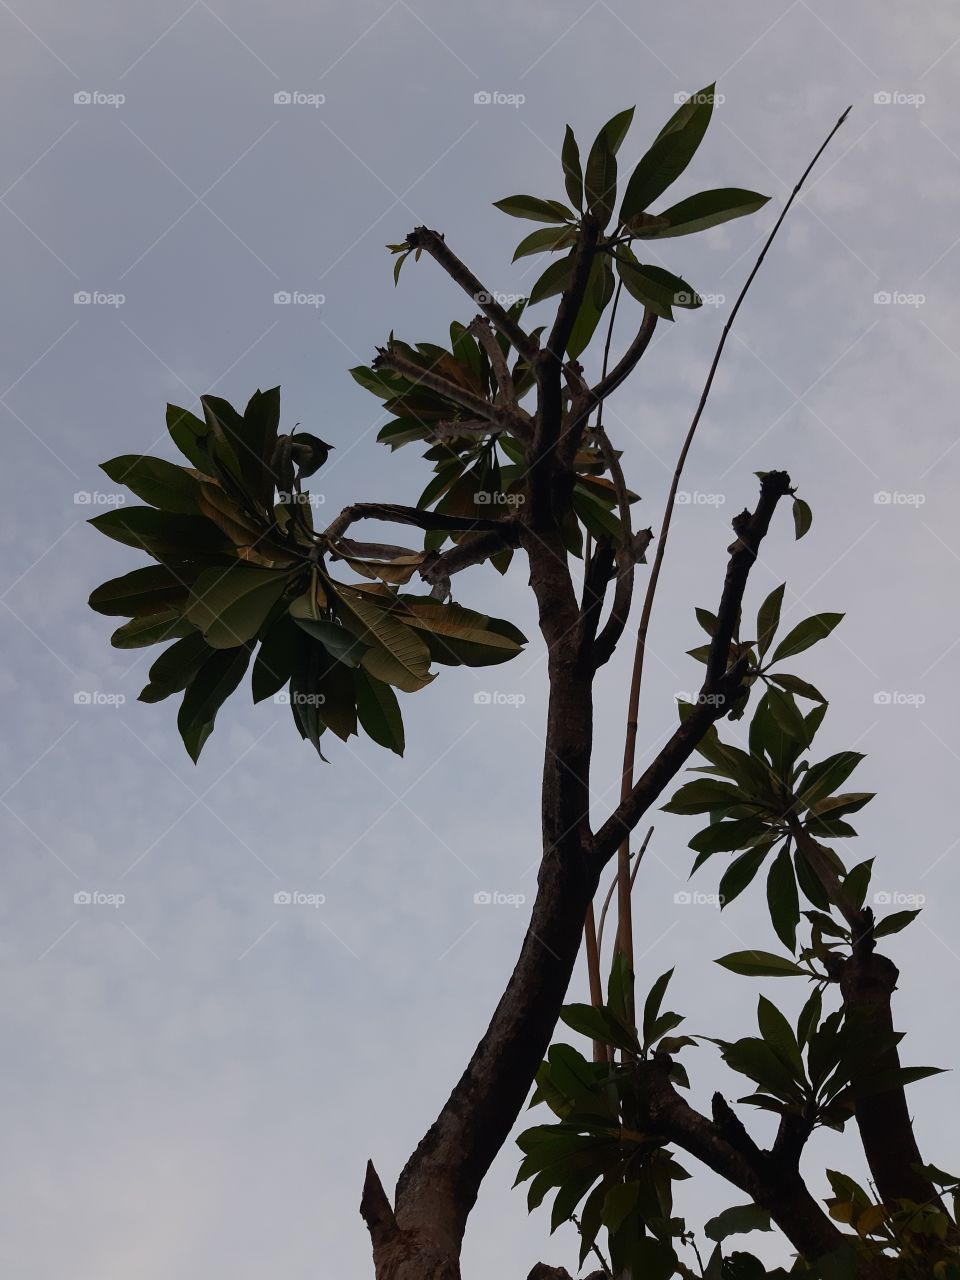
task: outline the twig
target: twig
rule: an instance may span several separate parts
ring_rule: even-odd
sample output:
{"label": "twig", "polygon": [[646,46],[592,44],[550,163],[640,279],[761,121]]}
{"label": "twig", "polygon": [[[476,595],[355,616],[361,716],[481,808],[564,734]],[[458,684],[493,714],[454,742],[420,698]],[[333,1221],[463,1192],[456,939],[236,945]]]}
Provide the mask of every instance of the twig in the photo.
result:
{"label": "twig", "polygon": [[500,332],[508,338],[515,349],[531,364],[536,359],[539,349],[534,341],[507,312],[469,269],[449,248],[440,234],[421,225],[405,238],[411,248],[420,249],[429,254],[474,301]]}
{"label": "twig", "polygon": [[[838,120],[799,179],[767,239],[737,298],[723,329],[694,415],[680,451],[667,500],[654,559],[641,612],[629,698],[623,762],[621,777],[621,799],[626,799],[633,786],[638,726],[639,697],[642,678],[647,636],[677,492],[683,468],[707,401],[728,335],[743,302],[789,210],[805,181],[826,148],[849,114],[849,106]],[[627,894],[623,906],[629,917],[630,901]],[[621,866],[625,856],[621,850]],[[632,938],[628,944],[632,952]]]}

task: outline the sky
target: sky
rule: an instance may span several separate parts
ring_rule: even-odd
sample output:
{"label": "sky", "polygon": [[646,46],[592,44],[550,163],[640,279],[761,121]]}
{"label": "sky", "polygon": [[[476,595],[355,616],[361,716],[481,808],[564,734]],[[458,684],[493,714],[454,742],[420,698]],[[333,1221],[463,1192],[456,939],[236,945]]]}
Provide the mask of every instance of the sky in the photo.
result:
{"label": "sky", "polygon": [[[283,386],[283,418],[336,444],[317,491],[331,516],[352,500],[414,501],[430,472],[415,447],[392,455],[375,441],[379,405],[348,376],[389,334],[435,342],[474,309],[432,262],[408,263],[395,289],[385,247],[422,222],[439,230],[493,292],[523,294],[539,263],[509,264],[514,245],[529,229],[490,206],[513,192],[562,197],[559,147],[567,121],[585,146],[611,114],[637,104],[622,164],[638,159],[683,94],[717,80],[718,106],[701,152],[674,192],[740,185],[772,196],[758,216],[651,248],[711,302],[660,327],[639,372],[610,402],[605,421],[641,501],[637,523],[658,524],[674,461],[730,305],[794,182],[844,107],[854,108],[791,214],[736,324],[686,472],[654,616],[639,736],[645,761],[674,726],[676,695],[697,685],[695,605],[717,605],[732,514],[755,499],[755,470],[786,467],[815,513],[812,532],[798,544],[782,511],[752,577],[747,612],[785,580],[785,620],[836,609],[847,616],[832,638],[793,664],[831,699],[820,748],[866,751],[854,782],[879,795],[858,817],[853,861],[875,856],[878,906],[924,904],[919,921],[887,947],[903,974],[895,1012],[910,1065],[955,1064],[958,984],[956,790],[960,672],[957,382],[960,377],[960,134],[955,121],[960,15],[953,6],[805,0],[633,7],[604,0],[522,5],[359,0],[354,6],[209,0],[76,4],[0,0],[5,128],[0,145],[0,250],[6,287],[0,373],[4,452],[0,798],[4,861],[0,932],[3,1163],[0,1262],[20,1280],[240,1280],[370,1275],[369,1242],[356,1208],[368,1156],[390,1186],[464,1067],[514,963],[535,887],[546,667],[523,570],[471,570],[455,584],[459,601],[510,619],[532,638],[524,656],[491,671],[450,670],[404,705],[408,747],[402,761],[364,740],[332,745],[326,766],[299,740],[284,708],[233,697],[195,768],[176,735],[174,704],[135,701],[156,650],[112,651],[110,622],[85,606],[91,588],[140,562],[84,523],[117,499],[98,463],[121,453],[171,453],[163,407],[214,392],[242,405],[257,387]],[[698,1034],[752,1033],[757,987],[711,964],[732,949],[776,946],[761,891],[717,911],[715,862],[688,885],[695,822],[659,813],[635,897],[639,986],[676,965],[670,1001]],[[464,1243],[464,1277],[524,1276],[538,1259],[575,1266],[575,1241],[510,1189],[519,1155],[509,1144],[490,1173]],[[598,679],[593,817],[602,822],[615,800],[629,673],[629,643]],[[915,1085],[910,1098],[925,1158],[950,1169],[960,1134],[950,1075]],[[824,1166],[864,1175],[853,1137],[816,1134],[805,1161],[815,1195],[827,1194]],[[744,1091],[708,1046],[688,1053],[694,1102]],[[694,1226],[740,1197],[708,1174],[685,1185],[680,1207]],[[770,981],[763,990],[793,1013],[806,995],[799,983]],[[783,1242],[765,1236],[756,1248],[771,1262],[788,1256]],[[639,314],[625,306],[614,341],[624,345]]]}

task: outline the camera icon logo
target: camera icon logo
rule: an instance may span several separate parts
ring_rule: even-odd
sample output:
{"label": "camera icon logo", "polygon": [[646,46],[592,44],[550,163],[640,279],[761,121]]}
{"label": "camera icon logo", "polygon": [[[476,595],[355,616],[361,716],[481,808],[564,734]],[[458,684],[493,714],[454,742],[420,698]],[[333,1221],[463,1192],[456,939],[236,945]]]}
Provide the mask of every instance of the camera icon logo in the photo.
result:
{"label": "camera icon logo", "polygon": [[879,691],[874,694],[873,701],[875,705],[890,705],[892,702],[892,696],[890,692],[886,691]]}
{"label": "camera icon logo", "polygon": [[78,91],[73,96],[73,101],[75,105],[90,105],[92,101],[92,94],[88,91]]}
{"label": "camera icon logo", "polygon": [[292,294],[288,291],[282,290],[274,293],[273,298],[275,305],[289,305],[292,301]]}
{"label": "camera icon logo", "polygon": [[874,894],[874,903],[879,906],[890,905],[892,900],[892,896],[890,892],[884,891],[879,891]]}
{"label": "camera icon logo", "polygon": [[489,105],[492,101],[492,94],[488,91],[479,91],[474,93],[473,100],[475,105]]}
{"label": "camera icon logo", "polygon": [[477,691],[472,698],[475,705],[490,705],[492,701],[492,694],[488,691]]}
{"label": "camera icon logo", "polygon": [[76,291],[73,296],[74,305],[90,305],[92,302],[92,294],[88,291]]}
{"label": "camera icon logo", "polygon": [[273,894],[273,901],[275,905],[290,905],[292,901],[292,894],[288,891],[279,891]]}
{"label": "camera icon logo", "polygon": [[73,701],[75,705],[92,705],[92,694],[88,691],[76,691],[73,696]]}
{"label": "camera icon logo", "polygon": [[279,91],[274,94],[273,99],[275,105],[290,105],[292,101],[292,94],[288,91]]}
{"label": "camera icon logo", "polygon": [[73,896],[74,905],[90,905],[92,902],[92,894],[88,891],[78,891]]}
{"label": "camera icon logo", "polygon": [[892,93],[889,91],[879,91],[874,94],[873,100],[876,105],[888,105],[892,103]]}
{"label": "camera icon logo", "polygon": [[490,905],[492,902],[492,894],[488,891],[480,891],[474,894],[473,899],[475,905]]}
{"label": "camera icon logo", "polygon": [[678,905],[690,905],[692,901],[692,894],[688,891],[683,890],[681,891],[677,891],[673,896],[674,903]]}
{"label": "camera icon logo", "polygon": [[875,305],[890,305],[892,302],[892,295],[890,291],[882,290],[874,293],[873,299]]}

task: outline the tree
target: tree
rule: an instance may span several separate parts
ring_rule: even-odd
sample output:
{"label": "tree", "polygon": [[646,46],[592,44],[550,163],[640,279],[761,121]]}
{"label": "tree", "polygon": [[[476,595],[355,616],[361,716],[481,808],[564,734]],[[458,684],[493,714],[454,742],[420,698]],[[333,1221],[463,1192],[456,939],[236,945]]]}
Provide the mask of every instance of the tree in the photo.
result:
{"label": "tree", "polygon": [[[458,1280],[462,1234],[482,1183],[531,1093],[555,1118],[522,1134],[519,1181],[530,1180],[530,1208],[553,1193],[553,1224],[574,1219],[603,1276],[743,1280],[769,1274],[749,1253],[724,1253],[727,1235],[774,1224],[796,1250],[798,1270],[823,1277],[960,1276],[956,1227],[943,1202],[958,1180],[923,1163],[914,1138],[903,1087],[933,1070],[901,1067],[890,1003],[898,972],[875,943],[911,922],[913,911],[876,919],[866,903],[871,861],[848,868],[830,842],[856,834],[847,819],[872,797],[839,790],[862,757],[849,751],[812,763],[809,754],[828,705],[816,687],[780,666],[830,634],[842,615],[819,613],[778,638],[783,586],[761,602],[755,626],[743,609],[752,567],[783,500],[791,500],[797,538],[809,530],[812,512],[784,471],[760,472],[755,506],[737,515],[716,611],[696,610],[708,642],[691,652],[705,665],[701,689],[651,763],[635,777],[636,710],[644,647],[678,481],[731,323],[791,202],[784,208],[729,318],[679,461],[641,612],[620,804],[593,830],[588,805],[595,679],[626,635],[638,565],[644,563],[652,531],[635,531],[621,457],[602,421],[603,404],[636,370],[659,323],[702,304],[691,284],[637,256],[643,242],[689,235],[759,210],[767,197],[735,188],[705,191],[650,212],[695,156],[713,113],[713,85],[683,101],[630,174],[617,210],[617,154],[634,117],[630,108],[604,125],[583,163],[569,126],[561,150],[566,201],[519,194],[496,203],[505,214],[539,223],[514,253],[551,257],[525,301],[505,308],[433,229],[418,227],[392,249],[396,278],[408,257],[433,259],[480,309],[468,323],[452,323],[449,347],[390,338],[370,365],[350,372],[393,416],[379,436],[392,449],[420,442],[435,474],[415,505],[354,502],[323,530],[315,528],[306,480],[324,464],[331,446],[312,433],[281,431],[279,389],[255,393],[242,414],[220,397],[202,397],[203,416],[168,405],[168,432],[190,466],[131,453],[103,465],[147,505],[119,508],[90,521],[102,532],[148,554],[156,562],[98,587],[89,603],[101,613],[129,618],[112,636],[119,648],[173,641],[152,666],[142,702],[182,693],[178,729],[196,762],[222,705],[250,668],[255,702],[286,691],[297,731],[320,753],[324,733],[345,739],[362,728],[376,743],[402,754],[405,735],[396,690],[412,694],[435,678],[430,666],[508,662],[526,643],[518,628],[453,601],[454,575],[486,562],[505,574],[518,552],[526,562],[548,656],[549,698],[542,784],[542,857],[531,919],[514,972],[466,1069],[388,1197],[371,1162],[361,1197],[378,1280]],[[744,1101],[780,1116],[775,1145],[764,1152],[719,1093],[708,1117],[686,1103],[684,1054],[699,1040],[674,1033],[683,1019],[662,1009],[671,973],[657,979],[637,1015],[629,902],[641,855],[630,856],[629,837],[697,755],[707,762],[664,805],[669,812],[710,816],[692,843],[698,867],[717,854],[736,854],[718,884],[727,906],[765,869],[770,916],[787,955],[744,950],[718,962],[738,975],[806,977],[815,985],[796,1026],[761,996],[756,1037],[714,1041],[727,1064],[752,1082]],[[716,1248],[696,1273],[679,1256],[696,1238],[672,1212],[672,1181],[686,1176],[678,1151],[713,1169],[748,1198],[705,1227]],[[874,1196],[836,1172],[828,1215],[799,1176],[799,1158],[816,1127],[855,1122],[875,1183]],[[618,937],[605,993],[593,906],[605,867],[617,861]],[[355,540],[353,527],[366,519],[423,531],[422,547]],[[643,307],[630,342],[611,366],[613,323],[624,292]],[[592,1003],[564,1006],[567,985],[585,939]],[[580,361],[609,308],[601,377],[591,384]],[[593,1042],[592,1060],[553,1038],[559,1018]],[[724,740],[720,722],[741,719],[754,701],[746,747]],[[549,325],[525,328],[526,308],[556,297]],[[532,1275],[564,1277],[566,1270],[539,1266]]]}

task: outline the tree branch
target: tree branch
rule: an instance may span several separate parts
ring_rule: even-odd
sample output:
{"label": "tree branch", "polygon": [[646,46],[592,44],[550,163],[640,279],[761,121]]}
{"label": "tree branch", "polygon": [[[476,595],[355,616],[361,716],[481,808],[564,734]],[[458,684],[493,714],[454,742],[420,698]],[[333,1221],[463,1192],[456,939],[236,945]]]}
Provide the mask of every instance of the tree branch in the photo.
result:
{"label": "tree branch", "polygon": [[421,225],[406,237],[406,242],[412,249],[419,249],[429,254],[472,299],[498,330],[508,338],[514,348],[530,363],[534,362],[540,350],[534,341],[495,299],[493,295],[446,245],[443,236]]}
{"label": "tree branch", "polygon": [[501,394],[506,402],[512,405],[517,404],[513,379],[502,350],[487,320],[482,316],[477,316],[467,330],[476,337],[486,351]]}
{"label": "tree branch", "polygon": [[643,319],[634,340],[614,368],[588,392],[593,405],[599,404],[623,383],[637,365],[647,349],[657,325],[658,317],[650,309],[645,309]]}
{"label": "tree branch", "polygon": [[341,539],[351,525],[360,519],[376,519],[389,523],[412,525],[427,531],[440,529],[463,532],[482,532],[500,529],[504,522],[480,518],[476,519],[452,516],[402,505],[386,503],[357,503],[347,506],[325,530],[323,536],[332,541]]}
{"label": "tree branch", "polygon": [[594,855],[602,866],[629,834],[693,752],[710,726],[727,713],[740,687],[745,668],[742,661],[727,669],[730,648],[750,570],[755,562],[759,545],[769,529],[770,521],[780,499],[790,492],[790,478],[785,472],[768,472],[761,481],[761,493],[755,512],[743,512],[732,522],[738,538],[729,548],[729,558],[718,614],[718,622],[711,645],[706,675],[697,703],[647,769],[625,795],[617,809],[598,831],[594,839]]}
{"label": "tree branch", "polygon": [[486,561],[504,549],[515,548],[519,545],[519,524],[514,520],[504,520],[498,529],[486,531],[459,543],[444,553],[435,552],[426,557],[419,571],[421,578],[433,587],[432,595],[440,599],[446,599],[450,594],[450,579],[452,575],[466,568]]}

